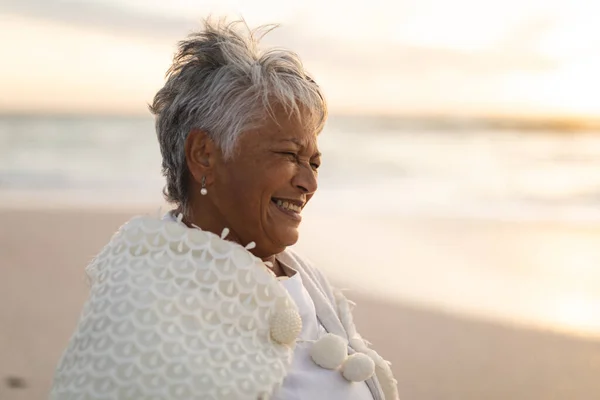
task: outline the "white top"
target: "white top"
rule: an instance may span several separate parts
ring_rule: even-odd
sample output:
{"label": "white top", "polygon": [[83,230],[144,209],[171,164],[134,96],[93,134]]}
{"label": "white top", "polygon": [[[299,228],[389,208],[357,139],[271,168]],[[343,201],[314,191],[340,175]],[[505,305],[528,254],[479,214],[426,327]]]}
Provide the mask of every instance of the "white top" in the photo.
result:
{"label": "white top", "polygon": [[297,305],[302,321],[302,330],[294,352],[292,364],[280,390],[276,392],[272,400],[374,400],[365,382],[350,382],[345,379],[340,371],[325,369],[314,363],[309,353],[312,342],[302,342],[302,340],[315,341],[327,332],[318,321],[314,303],[304,286],[300,274],[296,273],[291,277],[280,281]]}

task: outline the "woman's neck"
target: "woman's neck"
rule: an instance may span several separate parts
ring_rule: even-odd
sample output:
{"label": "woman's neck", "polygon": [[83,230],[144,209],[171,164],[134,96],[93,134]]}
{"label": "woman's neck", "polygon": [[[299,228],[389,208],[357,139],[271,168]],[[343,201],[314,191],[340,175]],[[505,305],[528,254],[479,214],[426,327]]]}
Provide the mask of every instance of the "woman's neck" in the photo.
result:
{"label": "woman's neck", "polygon": [[[207,226],[207,222],[194,221],[192,216],[183,213],[182,222],[190,228],[197,227],[205,231],[208,231],[220,236],[224,228],[215,226]],[[281,264],[277,260],[275,254],[270,256],[261,258],[265,263],[269,263],[269,267],[277,277],[287,275]],[[245,244],[241,243],[236,234],[230,231],[225,239],[239,244],[245,247]],[[178,209],[174,211],[175,216],[180,215],[181,210]]]}
{"label": "woman's neck", "polygon": [[277,277],[283,276],[287,276],[287,274],[281,263],[277,260],[276,256],[271,256],[263,259],[264,262],[269,262],[271,266],[269,267]]}

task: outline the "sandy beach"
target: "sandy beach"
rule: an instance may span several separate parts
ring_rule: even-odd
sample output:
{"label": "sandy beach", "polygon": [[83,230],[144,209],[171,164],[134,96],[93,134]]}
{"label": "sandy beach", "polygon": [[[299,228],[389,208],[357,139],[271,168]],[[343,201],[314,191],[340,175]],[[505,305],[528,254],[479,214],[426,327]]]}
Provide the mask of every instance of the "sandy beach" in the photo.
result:
{"label": "sandy beach", "polygon": [[[600,339],[525,327],[521,324],[506,324],[424,306],[382,293],[368,284],[358,285],[355,279],[343,280],[351,290],[348,296],[358,303],[355,316],[359,329],[381,354],[391,361],[400,386],[401,399],[413,400],[460,399],[516,400],[559,399],[591,400],[600,399]],[[22,209],[0,211],[0,400],[36,400],[46,398],[56,363],[75,325],[87,292],[83,268],[107,241],[112,233],[133,214],[84,210],[57,210],[35,211]],[[399,244],[418,241],[430,232],[438,232],[432,237],[439,242],[446,236],[446,249],[465,244],[456,241],[457,226],[429,221],[416,232],[414,224],[396,228],[393,237]],[[322,247],[334,242],[316,239],[318,229],[314,225],[303,232],[309,237],[302,240],[298,247],[311,253],[311,258],[338,264],[326,270],[334,274],[334,282],[341,281],[339,271],[350,261],[329,256]],[[481,244],[492,235],[498,240],[525,234],[521,227],[508,224],[499,229],[491,229],[488,224],[471,225],[464,223],[460,231],[464,241]],[[427,252],[427,257],[448,257],[448,252],[436,252],[431,241],[412,248],[406,260],[415,257],[415,252]],[[481,257],[502,253],[510,248],[490,245],[476,248]],[[546,227],[538,232],[542,236],[553,230],[556,235],[569,235],[567,229]],[[598,238],[598,228],[579,233],[591,243]],[[324,222],[320,226],[322,239],[333,226]],[[356,260],[349,268],[359,268],[361,260]],[[439,284],[432,275],[432,287]],[[334,240],[342,241],[342,235]]]}

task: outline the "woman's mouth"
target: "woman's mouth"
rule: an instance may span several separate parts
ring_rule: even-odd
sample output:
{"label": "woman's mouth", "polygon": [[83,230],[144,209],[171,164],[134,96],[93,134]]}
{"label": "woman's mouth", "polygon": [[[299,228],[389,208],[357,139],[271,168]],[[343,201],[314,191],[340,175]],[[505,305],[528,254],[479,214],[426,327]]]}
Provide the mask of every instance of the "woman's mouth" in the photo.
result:
{"label": "woman's mouth", "polygon": [[277,209],[296,220],[300,220],[301,218],[300,214],[302,210],[303,201],[296,201],[285,199],[272,198],[271,201],[275,205]]}

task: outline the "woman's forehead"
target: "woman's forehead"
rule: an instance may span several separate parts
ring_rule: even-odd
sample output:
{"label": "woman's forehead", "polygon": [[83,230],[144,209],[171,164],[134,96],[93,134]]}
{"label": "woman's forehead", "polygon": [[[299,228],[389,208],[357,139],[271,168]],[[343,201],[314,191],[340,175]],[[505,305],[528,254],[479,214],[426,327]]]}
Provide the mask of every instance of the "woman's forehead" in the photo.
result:
{"label": "woman's forehead", "polygon": [[240,139],[242,148],[249,150],[253,148],[259,151],[267,149],[271,149],[275,146],[282,148],[293,148],[311,153],[311,156],[320,156],[317,143],[318,135],[315,131],[302,126],[288,126],[285,124],[265,124],[246,132]]}
{"label": "woman's forehead", "polygon": [[317,148],[317,143],[318,133],[312,123],[301,118],[285,115],[278,118],[271,118],[264,120],[262,124],[255,130],[258,135],[255,135],[256,139],[269,142],[278,142],[292,144],[304,148]]}
{"label": "woman's forehead", "polygon": [[314,110],[301,104],[296,107],[285,107],[279,104],[275,104],[273,107],[268,107],[266,111],[266,117],[264,122],[268,125],[274,125],[287,130],[307,131],[311,133],[318,133],[323,124],[322,123],[323,116],[318,110]]}

